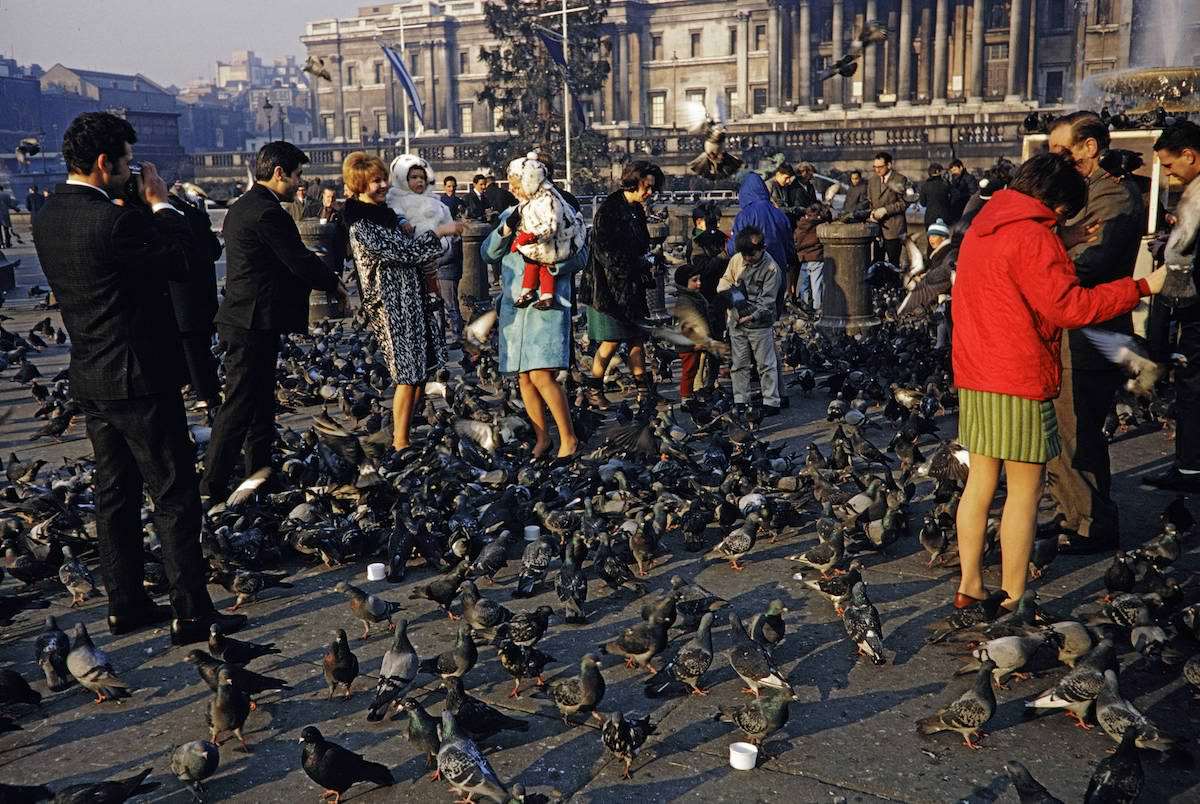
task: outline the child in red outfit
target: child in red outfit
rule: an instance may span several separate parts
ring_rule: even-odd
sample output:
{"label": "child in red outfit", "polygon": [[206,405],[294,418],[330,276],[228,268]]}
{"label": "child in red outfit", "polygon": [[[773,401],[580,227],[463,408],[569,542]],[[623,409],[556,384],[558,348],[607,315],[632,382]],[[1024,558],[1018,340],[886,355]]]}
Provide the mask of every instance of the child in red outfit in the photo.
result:
{"label": "child in red outfit", "polygon": [[[549,265],[526,259],[522,282],[522,297],[515,303],[519,306],[525,306],[534,301],[532,297],[533,291],[537,290],[537,304],[541,310],[543,302],[547,308],[553,304],[555,283],[555,277],[551,274]],[[533,233],[526,231],[518,231],[514,239],[513,248],[514,253],[520,251],[518,247],[536,243],[539,239]]]}

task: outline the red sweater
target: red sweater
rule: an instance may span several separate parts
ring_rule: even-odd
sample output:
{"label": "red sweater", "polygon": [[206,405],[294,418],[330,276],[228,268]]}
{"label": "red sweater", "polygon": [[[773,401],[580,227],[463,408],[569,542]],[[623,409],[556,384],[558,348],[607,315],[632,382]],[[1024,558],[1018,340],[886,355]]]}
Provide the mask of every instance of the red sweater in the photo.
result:
{"label": "red sweater", "polygon": [[1124,278],[1088,289],[1080,286],[1063,244],[1053,229],[1057,219],[1053,211],[1035,198],[1012,190],[997,191],[973,221],[961,244],[953,293],[953,329],[952,360],[956,387],[1005,394],[1036,400],[1056,398],[1061,382],[1060,344],[1062,330],[1084,327],[1130,311],[1147,291],[1145,282]]}

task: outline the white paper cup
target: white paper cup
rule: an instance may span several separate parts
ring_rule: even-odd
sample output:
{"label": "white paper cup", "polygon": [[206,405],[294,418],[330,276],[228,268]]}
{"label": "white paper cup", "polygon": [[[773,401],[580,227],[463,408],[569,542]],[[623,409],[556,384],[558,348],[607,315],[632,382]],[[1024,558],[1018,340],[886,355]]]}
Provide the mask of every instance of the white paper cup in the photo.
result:
{"label": "white paper cup", "polygon": [[540,526],[536,525],[528,525],[524,527],[524,537],[526,541],[536,541],[540,535]]}
{"label": "white paper cup", "polygon": [[743,742],[734,742],[729,747],[729,752],[730,756],[729,760],[730,766],[736,770],[754,770],[757,762],[758,748],[751,743]]}
{"label": "white paper cup", "polygon": [[367,568],[367,579],[370,581],[378,581],[383,580],[386,576],[386,566],[382,563],[370,563]]}

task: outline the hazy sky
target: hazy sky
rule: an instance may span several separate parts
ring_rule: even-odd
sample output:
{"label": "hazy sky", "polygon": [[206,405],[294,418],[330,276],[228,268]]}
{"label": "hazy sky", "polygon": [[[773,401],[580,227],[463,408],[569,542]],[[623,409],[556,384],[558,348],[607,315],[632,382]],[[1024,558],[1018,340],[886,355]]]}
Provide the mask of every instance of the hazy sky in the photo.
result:
{"label": "hazy sky", "polygon": [[338,16],[351,16],[370,0],[20,0],[0,0],[0,52],[25,64],[37,62],[47,69],[59,61],[67,66],[128,73],[140,72],[161,83],[181,85],[195,78],[213,78],[217,59],[228,60],[231,50],[250,49],[267,61],[274,57],[305,52],[299,41],[307,21]]}

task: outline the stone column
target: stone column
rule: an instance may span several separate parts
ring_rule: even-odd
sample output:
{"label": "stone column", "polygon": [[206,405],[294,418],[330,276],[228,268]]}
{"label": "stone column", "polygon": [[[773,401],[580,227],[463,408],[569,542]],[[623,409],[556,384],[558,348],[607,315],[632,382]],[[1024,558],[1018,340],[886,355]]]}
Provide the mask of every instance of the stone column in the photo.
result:
{"label": "stone column", "polygon": [[437,106],[434,82],[434,61],[432,45],[426,43],[419,58],[424,76],[423,106],[425,119],[424,128],[430,131],[436,130],[438,126]]}
{"label": "stone column", "polygon": [[1024,0],[1012,0],[1010,9],[1009,54],[1007,77],[1007,84],[1008,94],[1005,100],[1014,101],[1022,100],[1026,95],[1026,73],[1024,57],[1025,37],[1026,33],[1025,4]]}
{"label": "stone column", "polygon": [[812,103],[811,90],[812,81],[811,72],[812,61],[811,48],[812,37],[811,18],[811,6],[809,0],[800,0],[798,12],[798,25],[799,31],[797,39],[798,51],[796,58],[798,65],[798,77],[795,89],[798,103],[801,108],[808,109]]}
{"label": "stone column", "polygon": [[901,0],[900,11],[898,40],[896,44],[898,49],[897,96],[897,105],[908,105],[911,99],[912,89],[911,77],[912,71],[911,61],[912,53],[912,0]]}
{"label": "stone column", "polygon": [[798,109],[807,102],[801,100],[801,61],[800,57],[801,49],[800,13],[799,6],[789,9],[790,28],[790,44],[788,55],[790,70],[790,92],[789,97]]}
{"label": "stone column", "polygon": [[970,77],[969,98],[976,101],[981,101],[984,95],[985,68],[984,63],[985,28],[985,13],[987,0],[974,0],[973,6],[972,27],[970,35],[971,39]]}
{"label": "stone column", "polygon": [[824,288],[819,326],[846,331],[853,334],[879,323],[873,314],[866,277],[871,245],[880,230],[874,222],[848,224],[828,223],[818,226],[817,234],[824,248]]}
{"label": "stone column", "polygon": [[645,126],[644,101],[644,94],[642,84],[643,69],[642,63],[641,31],[635,28],[627,33],[629,54],[630,92],[630,119],[632,126]]}
{"label": "stone column", "polygon": [[949,0],[937,0],[934,34],[934,52],[932,81],[933,85],[933,99],[935,103],[944,102],[947,97],[947,40],[949,32]]}
{"label": "stone column", "polygon": [[884,79],[883,92],[894,97],[898,97],[897,85],[898,71],[899,15],[896,10],[890,10],[888,14],[887,24],[888,40],[882,47],[885,54],[886,67]]}
{"label": "stone column", "polygon": [[780,107],[781,61],[782,56],[781,35],[781,13],[780,0],[769,0],[767,36],[768,40],[768,97],[767,104],[769,108],[776,110]]}
{"label": "stone column", "polygon": [[[864,51],[860,73],[863,87],[862,102],[864,107],[873,106],[877,100],[879,85],[879,45],[868,45]],[[877,9],[877,0],[866,0],[863,25],[878,20]]]}
{"label": "stone column", "polygon": [[615,93],[616,103],[619,108],[616,119],[631,122],[630,109],[631,78],[629,64],[629,49],[628,30],[624,25],[618,27],[617,32],[614,38],[619,52],[618,59],[618,77],[619,83]]}
{"label": "stone column", "polygon": [[740,117],[749,117],[752,108],[749,93],[748,57],[750,46],[749,23],[750,17],[747,12],[737,12],[738,28],[737,80],[737,90],[740,108]]}
{"label": "stone column", "polygon": [[[832,58],[835,63],[843,57],[844,53],[843,47],[844,0],[833,0],[831,22],[832,20]],[[836,76],[826,81],[826,87],[833,86],[832,91],[826,90],[828,93],[829,107],[838,109],[842,107],[849,85],[849,80]]]}
{"label": "stone column", "polygon": [[330,138],[341,138],[344,142],[348,137],[345,128],[344,84],[343,59],[340,53],[330,55],[331,71],[334,77],[333,87],[334,91],[334,121],[332,129],[329,133]]}
{"label": "stone column", "polygon": [[488,223],[468,221],[462,235],[463,255],[463,274],[459,289],[460,300],[487,298],[489,283],[487,265],[481,257],[480,248],[482,242],[490,232],[492,227]]}
{"label": "stone column", "polygon": [[456,49],[453,45],[453,40],[448,37],[440,45],[442,58],[438,62],[445,67],[440,77],[441,83],[441,93],[445,110],[445,127],[451,136],[458,135],[460,124],[456,91],[458,78],[457,74]]}
{"label": "stone column", "polygon": [[931,63],[933,55],[932,50],[932,8],[930,4],[933,0],[921,0],[922,5],[919,32],[921,47],[917,65],[917,97],[923,100],[931,98]]}
{"label": "stone column", "polygon": [[605,113],[601,123],[607,123],[614,122],[619,119],[616,112],[615,101],[615,87],[617,71],[617,44],[614,36],[606,36],[605,41],[608,49],[609,73],[605,80],[603,89],[604,107]]}

